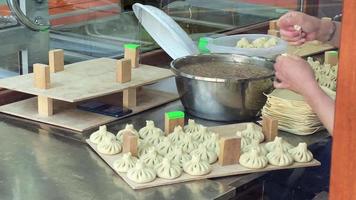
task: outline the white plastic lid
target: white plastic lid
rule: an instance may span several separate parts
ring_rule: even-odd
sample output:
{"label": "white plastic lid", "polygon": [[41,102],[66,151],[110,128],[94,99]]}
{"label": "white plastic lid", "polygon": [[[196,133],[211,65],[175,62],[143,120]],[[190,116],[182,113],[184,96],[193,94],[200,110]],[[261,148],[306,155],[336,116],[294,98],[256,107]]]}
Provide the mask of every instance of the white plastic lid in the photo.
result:
{"label": "white plastic lid", "polygon": [[186,56],[199,54],[199,51],[196,45],[188,35],[174,20],[161,10],[157,8],[152,6],[135,3],[133,6],[133,10],[137,18],[142,25],[150,35],[158,44],[161,48],[165,50],[169,56],[175,59]]}

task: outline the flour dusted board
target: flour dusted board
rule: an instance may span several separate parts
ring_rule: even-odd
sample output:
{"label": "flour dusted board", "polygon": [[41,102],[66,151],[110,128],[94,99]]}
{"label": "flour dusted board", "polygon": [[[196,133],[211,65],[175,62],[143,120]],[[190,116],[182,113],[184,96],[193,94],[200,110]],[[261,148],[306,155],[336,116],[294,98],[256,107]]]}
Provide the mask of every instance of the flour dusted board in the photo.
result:
{"label": "flour dusted board", "polygon": [[[131,188],[136,189],[141,189],[160,186],[171,184],[184,182],[203,179],[210,178],[214,178],[235,175],[245,174],[257,172],[271,171],[275,170],[286,169],[298,168],[318,166],[320,165],[320,162],[315,159],[308,163],[294,163],[293,165],[286,167],[279,167],[270,165],[263,169],[249,169],[237,164],[235,165],[221,166],[216,163],[212,164],[212,172],[206,175],[202,176],[193,176],[183,173],[179,178],[172,180],[168,180],[160,178],[156,178],[153,182],[143,184],[139,184],[132,181],[127,178],[126,173],[117,172],[127,183]],[[246,124],[240,123],[242,124],[234,124],[222,126],[212,127],[209,129],[217,133],[221,136],[228,136],[233,135],[237,130],[241,130],[245,129]],[[86,141],[93,150],[112,168],[114,161],[118,159],[123,154],[113,155],[105,155],[98,152],[95,144],[91,143],[89,139]]]}

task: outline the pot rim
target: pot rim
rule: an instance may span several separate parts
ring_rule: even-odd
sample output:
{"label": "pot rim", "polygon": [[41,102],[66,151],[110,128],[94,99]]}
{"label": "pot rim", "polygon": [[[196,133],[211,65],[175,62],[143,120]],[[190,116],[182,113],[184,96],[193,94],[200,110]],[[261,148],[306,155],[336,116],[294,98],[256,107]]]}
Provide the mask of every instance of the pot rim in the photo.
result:
{"label": "pot rim", "polygon": [[185,56],[174,60],[170,62],[171,69],[176,76],[181,76],[186,78],[204,81],[209,82],[216,82],[220,83],[231,82],[235,82],[254,81],[266,79],[275,77],[274,76],[274,71],[272,68],[272,73],[271,75],[263,76],[255,78],[229,78],[231,79],[214,78],[198,76],[193,75],[182,72],[178,69],[175,67],[177,62],[191,57],[212,56],[226,57],[227,56],[237,56],[252,59],[258,60],[264,62],[269,62],[272,64],[276,62],[273,60],[261,57],[254,56],[250,56],[239,54],[219,53],[211,53],[209,54],[201,54]]}

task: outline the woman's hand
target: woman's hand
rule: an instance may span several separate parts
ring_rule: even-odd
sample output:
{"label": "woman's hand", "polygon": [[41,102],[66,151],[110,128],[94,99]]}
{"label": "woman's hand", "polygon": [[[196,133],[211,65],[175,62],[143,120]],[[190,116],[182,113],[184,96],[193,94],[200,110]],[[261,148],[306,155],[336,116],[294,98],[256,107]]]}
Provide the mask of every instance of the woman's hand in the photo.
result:
{"label": "woman's hand", "polygon": [[312,16],[307,15],[301,12],[291,11],[282,16],[278,21],[278,25],[280,29],[281,38],[293,45],[300,45],[308,41],[316,40],[320,34],[322,24],[320,19]]}
{"label": "woman's hand", "polygon": [[277,57],[276,62],[274,66],[275,70],[276,81],[274,83],[275,88],[282,88],[291,90],[304,96],[309,95],[308,92],[317,87],[319,87],[314,75],[314,73],[311,67],[308,62],[299,57],[295,56],[287,55],[284,55]]}

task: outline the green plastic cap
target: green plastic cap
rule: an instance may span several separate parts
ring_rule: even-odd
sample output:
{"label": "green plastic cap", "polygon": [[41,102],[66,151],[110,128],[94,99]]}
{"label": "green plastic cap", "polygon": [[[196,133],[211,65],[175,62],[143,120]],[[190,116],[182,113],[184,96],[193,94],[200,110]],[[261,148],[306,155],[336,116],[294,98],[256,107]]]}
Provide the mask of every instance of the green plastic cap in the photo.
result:
{"label": "green plastic cap", "polygon": [[209,48],[208,50],[206,46],[208,45],[208,38],[204,37],[203,37],[199,39],[198,46],[200,52],[203,53],[210,53]]}
{"label": "green plastic cap", "polygon": [[126,44],[125,43],[124,48],[131,49],[136,49],[140,47],[141,46],[137,44],[133,44],[129,43],[131,44]]}
{"label": "green plastic cap", "polygon": [[167,112],[166,114],[169,120],[170,119],[178,119],[183,118],[185,117],[185,113],[181,111],[174,111],[170,112]]}

